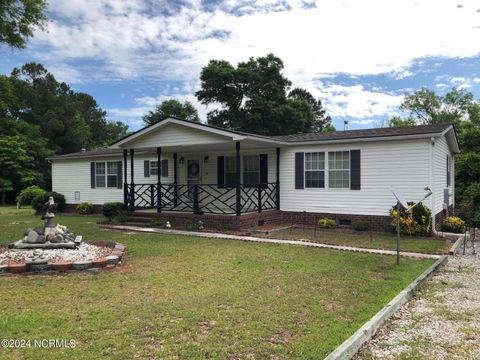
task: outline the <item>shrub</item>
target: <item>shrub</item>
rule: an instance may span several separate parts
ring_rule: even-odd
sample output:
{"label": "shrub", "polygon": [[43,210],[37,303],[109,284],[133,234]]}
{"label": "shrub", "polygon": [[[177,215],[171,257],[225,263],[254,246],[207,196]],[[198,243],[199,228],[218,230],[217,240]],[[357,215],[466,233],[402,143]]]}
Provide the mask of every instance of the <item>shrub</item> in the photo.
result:
{"label": "shrub", "polygon": [[442,226],[443,231],[457,233],[462,233],[464,229],[465,223],[461,218],[454,216],[450,216],[443,221],[443,228]]}
{"label": "shrub", "polygon": [[90,214],[93,213],[93,206],[91,203],[85,202],[81,202],[83,203],[78,204],[76,208],[76,210],[79,214],[84,215]]}
{"label": "shrub", "polygon": [[320,228],[333,228],[337,226],[336,221],[332,219],[324,218],[319,220],[318,224]]}
{"label": "shrub", "polygon": [[[431,231],[431,212],[422,202],[412,209],[406,211],[403,207],[400,211],[400,230],[402,234],[406,234],[411,236],[416,235],[430,235]],[[391,221],[391,226],[394,231],[396,231],[397,223],[397,216],[396,205],[394,205],[390,211]],[[409,207],[414,204],[413,202],[408,202]]]}
{"label": "shrub", "polygon": [[111,221],[114,223],[123,223],[127,221],[127,216],[121,212],[119,213],[118,213],[112,217],[111,216]]}
{"label": "shrub", "polygon": [[367,221],[353,221],[351,226],[352,226],[353,229],[357,231],[366,231],[370,230],[370,223]]}
{"label": "shrub", "polygon": [[32,200],[36,197],[40,195],[43,195],[47,192],[41,188],[37,186],[29,186],[21,191],[19,195],[17,196],[16,200],[20,207],[23,204],[31,204]]}
{"label": "shrub", "polygon": [[120,214],[123,214],[123,210],[124,204],[120,202],[113,202],[109,203],[105,203],[102,207],[102,212],[105,217],[111,220],[113,220],[113,216],[114,217]]}
{"label": "shrub", "polygon": [[191,220],[187,220],[186,222],[185,220],[184,226],[186,230],[193,231],[199,230],[199,224],[196,222]]}
{"label": "shrub", "polygon": [[57,205],[57,211],[59,211],[60,212],[64,210],[65,206],[65,196],[56,192],[45,192],[44,194],[38,195],[34,197],[31,203],[32,208],[36,210],[37,213],[41,213],[43,206],[49,199],[49,197],[53,197],[54,201]]}
{"label": "shrub", "polygon": [[216,224],[216,228],[217,230],[222,232],[223,231],[228,231],[232,228],[231,227],[228,223],[220,222]]}

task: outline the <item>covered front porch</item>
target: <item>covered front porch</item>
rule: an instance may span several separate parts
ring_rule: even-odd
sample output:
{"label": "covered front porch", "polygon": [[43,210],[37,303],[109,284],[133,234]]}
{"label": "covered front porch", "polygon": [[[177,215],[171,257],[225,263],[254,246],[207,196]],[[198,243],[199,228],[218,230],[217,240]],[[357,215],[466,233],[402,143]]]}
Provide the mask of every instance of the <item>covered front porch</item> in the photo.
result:
{"label": "covered front porch", "polygon": [[[141,138],[136,141],[131,141],[119,145],[123,150],[124,205],[128,211],[169,212],[187,213],[199,215],[212,214],[240,216],[240,215],[280,209],[280,146],[269,139],[258,137],[254,138],[213,128],[214,132],[226,133],[211,137],[210,128],[204,125],[194,134],[189,133],[193,124],[175,124],[160,128],[154,139]],[[205,132],[209,133],[209,138],[205,139]],[[175,141],[171,130],[175,130]],[[186,135],[184,126],[189,127]]]}

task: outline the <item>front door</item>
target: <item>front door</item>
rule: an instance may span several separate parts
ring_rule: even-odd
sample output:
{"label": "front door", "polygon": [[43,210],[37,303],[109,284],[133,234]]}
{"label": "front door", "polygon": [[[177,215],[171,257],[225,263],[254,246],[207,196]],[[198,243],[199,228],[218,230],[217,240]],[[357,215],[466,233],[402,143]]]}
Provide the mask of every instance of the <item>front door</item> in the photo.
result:
{"label": "front door", "polygon": [[187,159],[187,183],[189,191],[188,192],[188,197],[192,202],[193,200],[193,185],[197,185],[201,182],[200,159],[196,158],[192,159]]}

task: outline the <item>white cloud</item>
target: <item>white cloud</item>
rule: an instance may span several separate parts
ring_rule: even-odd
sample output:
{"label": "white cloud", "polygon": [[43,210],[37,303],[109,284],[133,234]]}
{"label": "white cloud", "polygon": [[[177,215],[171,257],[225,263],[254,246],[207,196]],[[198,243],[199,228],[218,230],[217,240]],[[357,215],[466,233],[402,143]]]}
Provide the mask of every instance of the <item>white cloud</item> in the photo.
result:
{"label": "white cloud", "polygon": [[[400,102],[401,96],[366,90],[362,87],[318,89],[314,79],[340,73],[355,75],[378,74],[391,74],[399,80],[413,75],[408,66],[416,59],[432,56],[467,57],[480,54],[478,5],[476,0],[464,0],[460,9],[454,0],[423,0],[388,1],[378,0],[350,1],[254,0],[238,1],[226,0],[210,7],[207,12],[202,0],[186,0],[181,7],[176,1],[73,0],[51,0],[49,8],[55,20],[51,22],[47,32],[37,32],[31,43],[33,54],[50,68],[50,64],[56,64],[58,75],[71,82],[86,81],[100,81],[109,82],[141,78],[183,81],[187,84],[196,84],[201,69],[212,58],[225,59],[233,63],[246,60],[249,56],[260,56],[272,52],[284,60],[286,76],[293,80],[295,86],[302,86],[323,97],[332,116],[353,116],[362,118],[391,113]],[[61,64],[72,63],[76,60],[94,61],[96,67],[86,73]],[[174,97],[181,96],[197,105],[193,86],[172,92]],[[138,106],[129,114],[139,113],[147,107]],[[457,86],[469,87],[468,81]],[[204,106],[197,106],[204,116]],[[164,94],[160,94],[155,100],[161,100]]]}
{"label": "white cloud", "polygon": [[[320,96],[324,101],[324,105],[328,112],[333,118],[338,117],[349,117],[369,121],[367,118],[371,118],[376,116],[393,115],[397,113],[397,109],[403,99],[403,95],[394,95],[380,92],[365,90],[362,85],[347,86],[339,85],[332,85],[328,86],[320,86],[322,90],[319,91]],[[356,122],[359,124],[368,124],[366,123]]]}

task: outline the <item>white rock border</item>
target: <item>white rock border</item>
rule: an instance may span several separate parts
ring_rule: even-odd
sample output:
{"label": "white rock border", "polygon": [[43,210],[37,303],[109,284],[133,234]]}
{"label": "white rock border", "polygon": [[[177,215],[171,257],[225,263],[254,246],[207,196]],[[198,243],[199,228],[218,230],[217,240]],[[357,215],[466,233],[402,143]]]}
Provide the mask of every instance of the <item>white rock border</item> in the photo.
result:
{"label": "white rock border", "polygon": [[14,275],[18,274],[22,275],[39,274],[51,274],[69,272],[76,272],[94,269],[110,270],[121,265],[125,254],[125,247],[123,244],[114,242],[116,244],[111,247],[107,245],[110,242],[98,241],[91,244],[97,246],[110,247],[112,250],[111,254],[105,257],[91,260],[92,261],[69,261],[41,263],[42,264],[28,263],[23,261],[19,262],[13,262],[9,264],[0,265],[0,275]]}

